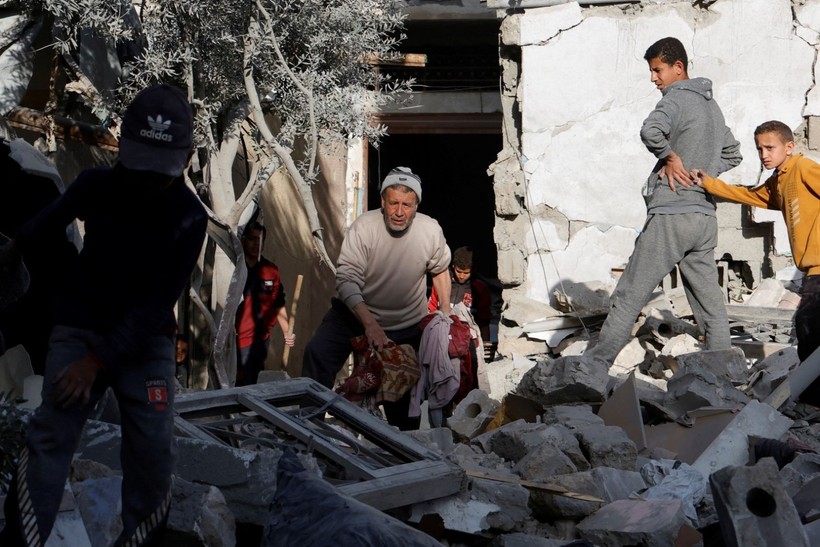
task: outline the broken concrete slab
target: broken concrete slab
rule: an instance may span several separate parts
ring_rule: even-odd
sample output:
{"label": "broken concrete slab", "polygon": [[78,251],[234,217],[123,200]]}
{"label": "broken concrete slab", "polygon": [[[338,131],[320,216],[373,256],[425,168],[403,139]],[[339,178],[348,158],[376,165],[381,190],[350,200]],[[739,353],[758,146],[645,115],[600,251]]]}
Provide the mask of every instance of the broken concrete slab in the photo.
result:
{"label": "broken concrete slab", "polygon": [[750,296],[745,300],[744,305],[751,307],[764,307],[777,308],[780,302],[787,292],[783,282],[773,278],[766,278],[761,280],[757,287],[752,292]]}
{"label": "broken concrete slab", "polygon": [[707,370],[719,378],[727,378],[733,385],[737,386],[747,383],[749,376],[749,367],[747,366],[745,354],[737,347],[724,350],[708,350],[678,355],[676,359],[679,372],[690,373],[703,370]]}
{"label": "broken concrete slab", "polygon": [[636,471],[637,452],[636,445],[627,435],[622,428],[614,426],[598,425],[590,425],[574,431],[586,458],[592,467],[604,466],[631,471]]}
{"label": "broken concrete slab", "polygon": [[501,401],[509,393],[513,392],[525,374],[536,365],[536,361],[529,359],[520,353],[512,353],[512,358],[494,361],[490,363],[479,364],[478,371],[479,378],[485,378],[486,385],[478,385],[490,398]]}
{"label": "broken concrete slab", "polygon": [[601,364],[582,362],[581,357],[569,356],[540,362],[524,375],[516,390],[518,394],[532,399],[546,406],[567,403],[590,402],[600,402],[605,400],[609,378],[607,368]]}
{"label": "broken concrete slab", "polygon": [[709,475],[715,471],[727,466],[738,465],[744,465],[748,460],[748,436],[754,436],[779,439],[791,426],[793,422],[772,408],[765,404],[752,400],[739,412],[718,436],[691,465],[705,475]]}
{"label": "broken concrete slab", "polygon": [[579,404],[575,405],[558,405],[545,408],[542,418],[543,423],[550,425],[560,425],[572,429],[576,429],[583,426],[596,424],[603,425],[606,421],[598,414],[593,413],[591,405],[586,404]]}
{"label": "broken concrete slab", "polygon": [[536,535],[528,534],[518,532],[516,533],[498,535],[492,542],[492,547],[563,547],[567,545],[567,540],[561,539],[550,539]]}
{"label": "broken concrete slab", "polygon": [[599,409],[598,416],[606,425],[620,427],[632,441],[639,452],[647,446],[645,431],[643,425],[643,418],[635,382],[635,376],[634,371],[612,394]]}
{"label": "broken concrete slab", "polygon": [[524,486],[474,478],[470,490],[460,494],[412,505],[409,522],[418,523],[426,515],[437,515],[442,521],[445,529],[473,534],[480,534],[494,528],[512,532],[516,523],[529,518],[528,500],[530,494]]}
{"label": "broken concrete slab", "polygon": [[[587,501],[565,497],[543,491],[533,490],[530,494],[530,504],[533,516],[539,520],[546,522],[565,519],[577,520],[586,517],[603,505],[601,502]],[[588,495],[603,499],[603,493],[598,482],[589,470],[576,473],[554,476],[550,483],[570,491]]]}
{"label": "broken concrete slab", "polygon": [[798,547],[802,546],[809,547],[808,539],[794,504],[787,494],[779,477],[776,463],[770,458],[765,458],[753,466],[728,466],[718,470],[710,476],[709,481],[719,516],[720,527],[725,544],[731,547],[740,547],[748,545],[785,545]]}
{"label": "broken concrete slab", "polygon": [[173,486],[171,508],[167,525],[168,534],[174,541],[186,544],[195,544],[204,547],[233,547],[236,543],[236,529],[234,516],[222,492],[214,486],[193,483],[180,479],[176,479]]}
{"label": "broken concrete slab", "polygon": [[795,507],[802,522],[807,522],[818,518],[817,512],[820,511],[820,477],[815,477],[810,480],[792,497]]}
{"label": "broken concrete slab", "polygon": [[563,452],[579,470],[589,469],[590,465],[585,456],[575,435],[568,428],[558,425],[532,424],[521,421],[517,421],[496,430],[491,431],[475,439],[474,442],[478,444],[487,452],[502,456],[508,460],[517,462],[525,456],[528,452],[545,443],[549,443]]}
{"label": "broken concrete slab", "polygon": [[782,406],[786,401],[795,399],[820,376],[820,347],[810,355],[793,371],[789,374],[788,381],[783,382],[774,390],[770,396],[766,398],[765,402],[775,408]]}
{"label": "broken concrete slab", "polygon": [[648,547],[664,547],[675,545],[682,527],[686,525],[686,519],[679,500],[646,500],[631,499],[627,500],[617,500],[604,506],[578,524],[579,535],[584,539],[602,547],[619,547],[625,545],[640,545]]}
{"label": "broken concrete slab", "polygon": [[667,383],[667,393],[664,399],[664,406],[678,415],[702,407],[732,407],[745,405],[749,401],[749,397],[733,386],[728,380],[717,376],[706,370],[693,370],[689,372],[678,371]]}
{"label": "broken concrete slab", "polygon": [[531,451],[547,441],[548,437],[548,426],[543,424],[526,422],[522,420],[515,421],[483,434],[473,439],[473,443],[481,446],[486,453],[493,453],[513,462],[517,462]]}
{"label": "broken concrete slab", "polygon": [[765,400],[781,382],[787,379],[790,370],[798,366],[800,362],[796,347],[790,346],[773,353],[757,361],[751,368],[747,392],[750,390],[758,400]]}
{"label": "broken concrete slab", "polygon": [[603,495],[601,497],[608,501],[612,501],[620,499],[627,499],[635,493],[641,491],[647,486],[646,482],[639,472],[613,468],[609,467],[597,467],[591,470],[592,477],[598,484]]}
{"label": "broken concrete slab", "polygon": [[505,476],[513,479],[519,477],[512,470],[512,463],[495,454],[481,452],[479,447],[465,444],[459,442],[447,458],[461,467],[467,472],[477,472],[490,473],[494,475]]}
{"label": "broken concrete slab", "polygon": [[820,476],[820,454],[804,453],[797,455],[793,461],[785,466],[780,471],[780,475],[787,493],[789,496],[793,496],[809,481]]}
{"label": "broken concrete slab", "polygon": [[524,479],[539,482],[548,482],[553,476],[577,472],[577,468],[568,457],[558,448],[548,443],[543,443],[529,451],[526,455],[517,462],[513,470]]}
{"label": "broken concrete slab", "polygon": [[451,453],[455,447],[453,436],[453,431],[448,427],[439,427],[437,428],[422,429],[411,431],[406,431],[405,433],[427,447],[435,450],[445,456]]}
{"label": "broken concrete slab", "polygon": [[117,475],[103,478],[92,479],[72,484],[72,490],[83,519],[84,525],[92,545],[113,545],[122,532],[121,511],[121,489],[122,479]]}

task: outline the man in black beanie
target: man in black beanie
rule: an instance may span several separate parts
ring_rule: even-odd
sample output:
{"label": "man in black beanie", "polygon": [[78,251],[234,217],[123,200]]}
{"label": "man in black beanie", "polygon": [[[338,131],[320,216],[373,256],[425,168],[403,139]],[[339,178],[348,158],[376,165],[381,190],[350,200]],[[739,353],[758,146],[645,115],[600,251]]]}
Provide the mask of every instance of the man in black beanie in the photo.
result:
{"label": "man in black beanie", "polygon": [[190,105],[180,89],[157,84],[140,92],[128,107],[123,118],[119,162],[113,167],[87,169],[71,184],[63,195],[21,229],[15,239],[0,248],[0,264],[12,262],[42,231],[66,225],[77,217],[86,223],[83,249],[59,300],[46,364],[42,403],[28,423],[25,442],[5,506],[6,526],[0,537],[1,545],[44,545],[52,529],[70,466],[84,423],[107,387],[111,387],[118,401],[122,420],[122,533],[115,545],[145,545],[157,541],[167,519],[174,462],[173,419],[176,320],[172,310],[194,267],[206,234],[207,214],[197,197],[186,187],[182,175],[192,153],[193,117]]}

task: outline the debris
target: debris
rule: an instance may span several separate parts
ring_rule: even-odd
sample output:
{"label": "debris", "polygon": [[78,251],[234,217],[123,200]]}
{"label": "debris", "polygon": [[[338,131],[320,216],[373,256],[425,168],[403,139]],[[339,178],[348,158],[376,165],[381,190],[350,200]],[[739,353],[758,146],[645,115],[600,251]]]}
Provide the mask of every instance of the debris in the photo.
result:
{"label": "debris", "polygon": [[602,402],[606,397],[608,381],[607,369],[597,363],[583,363],[580,358],[572,356],[542,361],[525,374],[516,390],[517,394],[530,398],[546,406],[554,404],[585,402]]}
{"label": "debris", "polygon": [[753,466],[727,466],[717,470],[710,477],[709,481],[719,516],[720,527],[725,544],[731,547],[740,547],[748,545],[778,545],[800,547],[810,545],[794,504],[787,494],[779,477],[777,466],[773,460],[768,458],[762,460]]}
{"label": "debris", "polygon": [[619,547],[625,545],[640,545],[648,547],[660,547],[674,545],[686,520],[680,500],[647,500],[625,499],[613,501],[583,520],[578,525],[578,530],[582,538],[602,547]]}

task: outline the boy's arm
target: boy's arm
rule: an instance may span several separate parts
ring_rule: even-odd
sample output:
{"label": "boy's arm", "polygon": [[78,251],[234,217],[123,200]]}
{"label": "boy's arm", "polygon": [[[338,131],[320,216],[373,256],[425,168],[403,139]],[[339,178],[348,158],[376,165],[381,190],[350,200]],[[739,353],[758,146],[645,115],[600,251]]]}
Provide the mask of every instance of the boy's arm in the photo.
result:
{"label": "boy's arm", "polygon": [[710,194],[724,198],[732,201],[762,208],[780,209],[779,207],[771,201],[771,193],[769,187],[769,181],[762,185],[756,188],[752,188],[728,184],[721,180],[709,176],[702,171],[696,169],[692,171],[692,177],[695,182]]}

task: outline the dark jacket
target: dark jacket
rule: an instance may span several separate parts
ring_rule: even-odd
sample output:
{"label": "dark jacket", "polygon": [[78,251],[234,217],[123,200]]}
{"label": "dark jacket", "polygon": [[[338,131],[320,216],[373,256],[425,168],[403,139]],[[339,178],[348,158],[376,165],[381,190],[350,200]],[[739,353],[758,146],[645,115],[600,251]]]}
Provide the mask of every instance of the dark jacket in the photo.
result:
{"label": "dark jacket", "polygon": [[187,282],[198,257],[205,235],[207,215],[199,199],[186,187],[181,177],[164,187],[169,177],[146,172],[130,171],[118,165],[112,168],[97,168],[83,171],[63,195],[21,229],[16,240],[22,249],[36,240],[38,233],[68,224],[75,218],[84,221],[84,242],[75,268],[65,272],[55,267],[54,275],[68,276],[66,287],[58,302],[55,324],[87,329],[104,335],[105,341],[98,347],[90,348],[106,367],[117,363],[119,355],[137,353],[148,336],[176,331],[176,323],[173,308]]}

